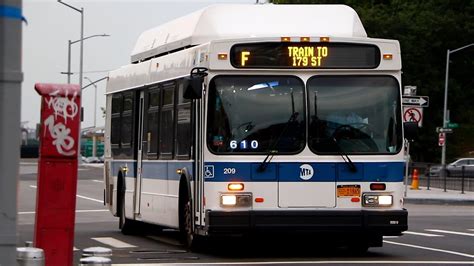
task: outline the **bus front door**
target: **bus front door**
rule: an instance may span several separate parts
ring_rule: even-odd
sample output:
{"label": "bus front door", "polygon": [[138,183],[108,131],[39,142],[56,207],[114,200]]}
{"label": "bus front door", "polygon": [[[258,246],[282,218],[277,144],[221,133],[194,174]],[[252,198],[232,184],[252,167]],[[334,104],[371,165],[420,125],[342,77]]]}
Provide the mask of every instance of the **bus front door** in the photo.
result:
{"label": "bus front door", "polygon": [[134,202],[134,212],[135,218],[140,217],[141,188],[142,190],[142,171],[143,149],[143,132],[144,128],[143,124],[144,108],[144,91],[139,91],[138,121],[137,144],[137,165],[136,174]]}

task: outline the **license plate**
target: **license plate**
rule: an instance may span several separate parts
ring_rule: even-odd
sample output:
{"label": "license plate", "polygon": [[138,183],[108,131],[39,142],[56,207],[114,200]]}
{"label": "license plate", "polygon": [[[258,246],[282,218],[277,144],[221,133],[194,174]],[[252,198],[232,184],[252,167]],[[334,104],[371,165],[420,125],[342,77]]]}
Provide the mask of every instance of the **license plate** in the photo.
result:
{"label": "license plate", "polygon": [[338,185],[337,188],[337,197],[360,197],[361,192],[360,185]]}

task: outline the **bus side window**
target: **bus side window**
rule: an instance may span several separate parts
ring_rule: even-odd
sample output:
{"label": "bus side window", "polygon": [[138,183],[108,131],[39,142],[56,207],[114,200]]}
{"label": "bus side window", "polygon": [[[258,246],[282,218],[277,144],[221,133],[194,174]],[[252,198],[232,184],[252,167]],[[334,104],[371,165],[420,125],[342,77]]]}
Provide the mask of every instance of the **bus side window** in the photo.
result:
{"label": "bus side window", "polygon": [[121,94],[116,94],[112,96],[111,124],[111,147],[112,155],[117,157],[120,153],[120,142],[121,124],[120,119],[121,121],[121,114],[123,102],[123,98]]}
{"label": "bus side window", "polygon": [[184,83],[180,81],[178,90],[177,115],[176,141],[176,155],[177,159],[187,160],[190,159],[192,138],[191,119],[191,107],[192,105],[191,100],[183,98],[184,90]]}
{"label": "bus side window", "polygon": [[174,94],[175,86],[174,82],[171,86],[167,86],[163,88],[162,99],[162,104],[160,124],[159,130],[160,132],[160,143],[159,147],[160,159],[173,159],[174,134]]}
{"label": "bus side window", "polygon": [[133,145],[133,122],[134,124],[133,118],[134,94],[133,92],[123,93],[123,104],[121,120],[121,132],[120,136],[121,148],[122,154],[127,158],[131,158],[133,155],[132,149]]}
{"label": "bus side window", "polygon": [[148,159],[158,159],[158,151],[159,129],[160,93],[159,88],[151,88],[148,93],[148,102],[146,124],[146,129],[143,134],[145,134],[143,138],[146,142],[146,146],[143,147],[148,156]]}

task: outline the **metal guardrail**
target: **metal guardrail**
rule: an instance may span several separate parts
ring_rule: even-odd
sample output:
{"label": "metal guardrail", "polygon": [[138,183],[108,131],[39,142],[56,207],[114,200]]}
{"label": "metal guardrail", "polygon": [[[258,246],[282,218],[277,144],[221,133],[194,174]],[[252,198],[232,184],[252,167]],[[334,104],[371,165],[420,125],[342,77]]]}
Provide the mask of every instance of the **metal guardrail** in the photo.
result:
{"label": "metal guardrail", "polygon": [[474,176],[471,174],[467,174],[463,166],[461,173],[446,175],[446,178],[442,178],[441,176],[428,176],[428,170],[432,164],[422,163],[411,163],[409,167],[408,185],[412,182],[411,174],[415,168],[417,169],[420,174],[419,179],[419,185],[428,188],[426,189],[435,188],[439,188],[447,190],[457,190],[463,194],[467,191],[474,191]]}

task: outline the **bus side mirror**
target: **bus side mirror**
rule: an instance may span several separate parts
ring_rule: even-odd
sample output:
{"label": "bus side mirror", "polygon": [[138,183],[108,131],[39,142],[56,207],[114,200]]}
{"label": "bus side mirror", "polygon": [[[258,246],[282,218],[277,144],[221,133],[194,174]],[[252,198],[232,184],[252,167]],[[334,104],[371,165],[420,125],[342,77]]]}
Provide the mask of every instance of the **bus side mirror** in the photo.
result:
{"label": "bus side mirror", "polygon": [[198,99],[202,98],[202,83],[203,85],[204,78],[200,76],[188,76],[190,77],[185,77],[185,88],[183,96],[183,98],[188,99]]}
{"label": "bus side mirror", "polygon": [[404,138],[410,141],[411,141],[415,140],[418,136],[418,122],[405,122],[403,123],[404,131]]}

